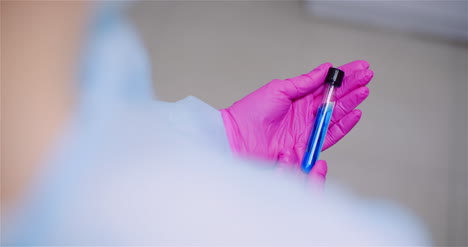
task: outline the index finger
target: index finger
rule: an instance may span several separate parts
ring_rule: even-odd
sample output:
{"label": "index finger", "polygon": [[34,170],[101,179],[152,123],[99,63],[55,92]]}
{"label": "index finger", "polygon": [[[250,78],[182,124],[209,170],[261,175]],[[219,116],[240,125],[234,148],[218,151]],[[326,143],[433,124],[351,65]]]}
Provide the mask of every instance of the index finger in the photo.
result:
{"label": "index finger", "polygon": [[371,66],[370,65],[367,61],[363,60],[357,60],[343,65],[338,68],[342,70],[345,72],[345,76],[349,75],[358,71],[367,69]]}

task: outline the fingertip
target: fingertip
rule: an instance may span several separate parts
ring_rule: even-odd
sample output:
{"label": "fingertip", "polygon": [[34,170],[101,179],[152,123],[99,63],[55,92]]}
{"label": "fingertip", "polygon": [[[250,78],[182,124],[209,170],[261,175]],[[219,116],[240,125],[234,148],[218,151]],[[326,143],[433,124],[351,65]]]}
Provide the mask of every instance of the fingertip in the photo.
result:
{"label": "fingertip", "polygon": [[368,87],[362,87],[360,90],[360,94],[361,98],[367,98],[370,93],[370,91]]}
{"label": "fingertip", "polygon": [[328,170],[327,163],[325,160],[320,160],[316,162],[310,173],[310,174],[314,175],[318,175],[322,177],[325,177],[327,173]]}
{"label": "fingertip", "polygon": [[368,69],[370,65],[369,64],[367,61],[363,60],[356,60],[349,63],[343,65],[339,67],[339,68],[345,72],[345,76],[353,73],[360,70],[364,70]]}
{"label": "fingertip", "polygon": [[357,124],[360,120],[362,116],[362,111],[359,109],[355,109],[346,116],[339,121],[336,125],[340,128],[342,136],[339,137],[335,143],[338,141],[353,129]]}
{"label": "fingertip", "polygon": [[322,70],[327,69],[333,66],[333,64],[329,62],[328,62],[321,64],[309,72],[309,73],[313,71]]}
{"label": "fingertip", "polygon": [[362,116],[362,111],[359,109],[354,109],[356,110],[352,110],[354,111],[352,112],[355,118],[360,119]]}
{"label": "fingertip", "polygon": [[328,68],[333,67],[333,64],[329,62],[322,64],[321,67],[324,66],[322,67]]}
{"label": "fingertip", "polygon": [[319,160],[318,163],[317,169],[320,171],[318,172],[324,176],[326,176],[326,175],[328,171],[328,166],[326,161],[324,160]]}
{"label": "fingertip", "polygon": [[319,66],[315,69],[310,72],[309,73],[309,74],[313,72],[317,72],[317,70],[322,71],[328,71],[329,68],[333,67],[333,64],[329,62],[325,63],[324,63]]}
{"label": "fingertip", "polygon": [[368,61],[364,60],[357,60],[357,61],[360,65],[362,68],[367,69],[370,67],[370,63]]}
{"label": "fingertip", "polygon": [[359,86],[364,86],[368,84],[371,80],[372,79],[374,74],[372,70],[368,69],[361,69],[363,70],[356,71],[355,74],[351,75],[348,77],[347,78],[347,82],[355,80]]}

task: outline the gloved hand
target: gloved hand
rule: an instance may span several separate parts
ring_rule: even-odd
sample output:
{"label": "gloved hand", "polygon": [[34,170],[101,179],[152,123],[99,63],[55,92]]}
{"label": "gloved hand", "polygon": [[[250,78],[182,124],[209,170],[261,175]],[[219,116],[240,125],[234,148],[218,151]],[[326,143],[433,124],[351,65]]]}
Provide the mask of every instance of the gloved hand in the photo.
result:
{"label": "gloved hand", "polygon": [[[321,103],[325,87],[324,78],[332,64],[325,63],[308,73],[294,78],[283,80],[275,79],[227,108],[221,110],[223,120],[231,148],[233,152],[240,155],[260,158],[285,164],[299,165],[303,157],[317,109]],[[365,61],[355,61],[339,67],[346,73],[343,84],[336,92],[337,100],[324,144],[323,151],[340,140],[357,124],[362,114],[360,110],[354,110],[370,93],[366,86],[373,77],[373,72],[369,69],[369,63]]]}

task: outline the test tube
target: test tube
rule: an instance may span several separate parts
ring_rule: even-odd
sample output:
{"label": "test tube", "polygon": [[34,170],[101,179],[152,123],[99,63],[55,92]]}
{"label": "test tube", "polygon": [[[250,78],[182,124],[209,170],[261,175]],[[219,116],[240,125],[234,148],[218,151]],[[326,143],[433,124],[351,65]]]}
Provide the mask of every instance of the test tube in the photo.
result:
{"label": "test tube", "polygon": [[329,69],[324,83],[327,85],[322,103],[319,107],[317,111],[313,126],[302,163],[301,165],[302,169],[305,173],[309,173],[315,164],[318,159],[321,152],[328,128],[332,115],[335,103],[335,99],[334,95],[337,88],[341,86],[343,79],[345,73],[341,70],[333,67]]}

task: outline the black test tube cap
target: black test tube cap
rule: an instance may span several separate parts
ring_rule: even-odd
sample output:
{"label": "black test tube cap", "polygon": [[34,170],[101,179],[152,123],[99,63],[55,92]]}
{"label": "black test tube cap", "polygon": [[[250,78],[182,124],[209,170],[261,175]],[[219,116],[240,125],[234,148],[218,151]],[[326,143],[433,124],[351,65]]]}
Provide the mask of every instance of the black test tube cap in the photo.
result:
{"label": "black test tube cap", "polygon": [[325,82],[332,86],[339,87],[343,84],[342,83],[344,76],[345,72],[341,70],[333,67],[332,67],[330,68],[329,69],[326,78],[325,77]]}

